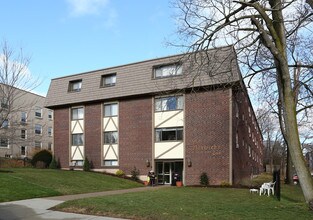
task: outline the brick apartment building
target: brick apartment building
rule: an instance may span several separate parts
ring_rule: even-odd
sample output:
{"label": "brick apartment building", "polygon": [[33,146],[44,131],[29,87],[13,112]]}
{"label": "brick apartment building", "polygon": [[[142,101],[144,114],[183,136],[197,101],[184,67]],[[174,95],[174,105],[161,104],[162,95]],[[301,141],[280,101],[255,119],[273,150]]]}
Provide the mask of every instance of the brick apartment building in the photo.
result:
{"label": "brick apartment building", "polygon": [[171,184],[173,172],[179,173],[182,177],[184,185],[198,185],[201,172],[206,172],[209,177],[210,184],[237,183],[243,178],[262,172],[262,137],[249,99],[237,65],[236,55],[232,47],[223,47],[200,53],[179,55],[150,60],[58,78],[52,80],[46,100],[46,107],[54,110],[54,153],[64,169],[72,167],[80,169],[86,156],[92,162],[94,170],[114,173],[119,169],[129,175],[135,166],[139,170],[143,180],[150,169],[156,172],[158,184]]}

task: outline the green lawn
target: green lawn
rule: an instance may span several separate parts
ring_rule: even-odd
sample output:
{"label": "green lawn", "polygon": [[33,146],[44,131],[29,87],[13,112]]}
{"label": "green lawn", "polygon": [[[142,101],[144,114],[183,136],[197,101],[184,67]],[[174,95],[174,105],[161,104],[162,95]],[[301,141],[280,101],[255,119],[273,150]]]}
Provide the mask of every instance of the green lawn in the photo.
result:
{"label": "green lawn", "polygon": [[274,197],[260,196],[256,194],[250,194],[248,189],[214,188],[201,188],[185,187],[179,188],[173,187],[160,189],[156,191],[151,191],[110,196],[70,201],[57,206],[57,210],[108,216],[120,217],[138,219],[234,219],[313,219],[313,213],[309,211],[301,193],[301,189],[297,186],[283,186],[282,192],[281,201],[277,201]]}
{"label": "green lawn", "polygon": [[[135,182],[98,173],[77,171],[69,171],[45,169],[19,168],[12,169],[2,169],[0,172],[0,202],[42,197],[73,194],[112,190],[130,188],[143,186]],[[14,172],[2,172],[8,170],[12,171]]]}

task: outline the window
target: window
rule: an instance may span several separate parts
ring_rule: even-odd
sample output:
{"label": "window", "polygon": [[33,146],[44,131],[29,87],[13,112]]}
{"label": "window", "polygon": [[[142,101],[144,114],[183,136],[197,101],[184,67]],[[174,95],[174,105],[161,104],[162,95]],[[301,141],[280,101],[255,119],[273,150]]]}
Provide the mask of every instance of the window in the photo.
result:
{"label": "window", "polygon": [[73,166],[83,166],[84,162],[83,160],[73,160],[71,161],[72,165]]}
{"label": "window", "polygon": [[27,121],[27,113],[25,112],[21,112],[21,122],[24,123]]}
{"label": "window", "polygon": [[116,160],[104,160],[104,165],[107,166],[118,166],[118,161]]}
{"label": "window", "polygon": [[72,134],[72,145],[75,146],[80,146],[84,144],[83,139],[83,134]]}
{"label": "window", "polygon": [[236,117],[238,120],[239,116],[239,107],[237,101],[235,104]]}
{"label": "window", "polygon": [[72,111],[72,120],[76,120],[83,119],[84,117],[84,111],[83,107],[79,107],[81,108],[73,108]]}
{"label": "window", "polygon": [[6,109],[8,109],[9,105],[8,104],[8,99],[4,97],[3,97],[1,101],[1,108]]}
{"label": "window", "polygon": [[69,84],[69,90],[67,91],[72,92],[80,92],[82,87],[82,80],[76,80],[74,81],[70,81]]}
{"label": "window", "polygon": [[166,128],[156,129],[155,132],[155,136],[156,142],[165,141],[176,141],[183,140],[183,128],[181,127],[177,128]]}
{"label": "window", "polygon": [[50,150],[51,152],[52,148],[52,143],[50,141],[48,144],[48,150]]}
{"label": "window", "polygon": [[101,85],[102,87],[113,86],[116,84],[116,74],[112,74],[108,75],[103,75],[101,78]]}
{"label": "window", "polygon": [[21,149],[21,156],[26,156],[26,147],[25,146],[21,146],[20,151]]}
{"label": "window", "polygon": [[42,134],[42,126],[38,124],[36,124],[35,127],[35,134],[39,134],[38,135]]}
{"label": "window", "polygon": [[42,148],[42,142],[40,141],[35,141],[35,149],[37,149],[37,150]]}
{"label": "window", "polygon": [[111,103],[113,104],[108,104],[104,105],[104,115],[105,117],[116,116],[118,115],[118,104],[116,103]]}
{"label": "window", "polygon": [[154,78],[160,78],[169,77],[173,76],[182,75],[182,65],[180,64],[170,64],[172,65],[167,65],[156,67],[154,69]]}
{"label": "window", "polygon": [[236,134],[236,148],[239,148],[239,142],[238,131]]}
{"label": "window", "polygon": [[27,139],[27,130],[23,129],[21,131],[21,138],[23,139]]}
{"label": "window", "polygon": [[116,131],[111,131],[109,132],[104,132],[104,144],[114,144],[118,143],[118,132]]}
{"label": "window", "polygon": [[248,126],[248,132],[250,138],[251,136],[251,128],[249,124]]}
{"label": "window", "polygon": [[167,111],[174,110],[183,109],[183,107],[184,101],[183,96],[168,96],[170,97],[166,97],[156,98],[155,101],[155,111]]}
{"label": "window", "polygon": [[5,120],[3,120],[1,127],[2,128],[8,128],[9,126],[9,122],[6,118]]}
{"label": "window", "polygon": [[51,138],[53,130],[52,127],[48,127],[48,136],[50,136]]}
{"label": "window", "polygon": [[53,111],[52,110],[48,110],[48,118],[49,120],[53,120]]}
{"label": "window", "polygon": [[8,146],[8,139],[4,138],[0,138],[0,148],[8,148],[9,144]]}
{"label": "window", "polygon": [[38,107],[36,107],[35,110],[35,117],[40,118],[42,118],[42,108]]}

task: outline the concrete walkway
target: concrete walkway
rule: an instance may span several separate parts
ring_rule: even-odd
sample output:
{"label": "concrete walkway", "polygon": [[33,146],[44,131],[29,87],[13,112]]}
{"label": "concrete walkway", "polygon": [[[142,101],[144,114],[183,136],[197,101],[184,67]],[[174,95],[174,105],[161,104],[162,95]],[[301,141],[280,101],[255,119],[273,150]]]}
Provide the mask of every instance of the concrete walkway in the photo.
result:
{"label": "concrete walkway", "polygon": [[152,190],[157,190],[164,187],[169,187],[167,186],[157,186],[155,187],[144,187],[112,191],[98,192],[92,193],[71,195],[51,197],[31,199],[0,203],[0,220],[41,220],[45,219],[54,220],[64,219],[69,220],[83,219],[88,220],[118,220],[118,218],[103,217],[62,212],[49,210],[51,208],[66,201],[84,198],[113,195],[128,193],[145,191]]}

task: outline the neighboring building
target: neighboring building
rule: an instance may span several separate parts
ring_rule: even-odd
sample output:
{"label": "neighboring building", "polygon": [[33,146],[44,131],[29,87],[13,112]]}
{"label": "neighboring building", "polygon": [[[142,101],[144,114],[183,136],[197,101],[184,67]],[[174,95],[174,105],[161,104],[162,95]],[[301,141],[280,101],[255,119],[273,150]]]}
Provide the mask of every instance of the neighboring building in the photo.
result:
{"label": "neighboring building", "polygon": [[129,175],[135,166],[140,172],[142,180],[151,169],[155,170],[158,184],[171,184],[173,172],[179,173],[185,185],[199,185],[201,172],[206,172],[209,177],[210,184],[237,183],[243,178],[259,173],[262,169],[262,137],[237,65],[236,55],[232,47],[226,47],[210,50],[204,53],[180,55],[161,58],[58,78],[52,80],[46,101],[46,107],[54,110],[54,153],[63,169],[81,168],[86,157],[92,162],[94,170],[115,173],[119,168]]}
{"label": "neighboring building", "polygon": [[305,154],[305,158],[310,171],[312,176],[313,176],[313,145],[311,144],[303,144],[303,150],[304,148],[306,152]]}
{"label": "neighboring building", "polygon": [[44,107],[45,97],[9,86],[0,84],[0,95],[1,99],[0,114],[0,124],[2,125],[0,129],[0,157],[20,158],[24,158],[26,157],[31,158],[34,152],[41,149],[46,149],[53,150],[53,111]]}

